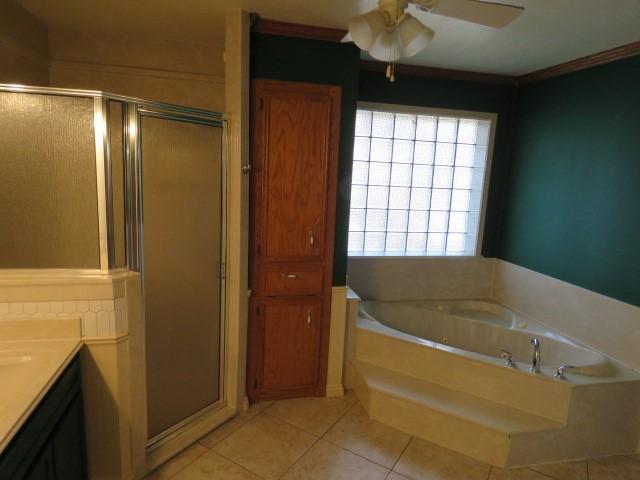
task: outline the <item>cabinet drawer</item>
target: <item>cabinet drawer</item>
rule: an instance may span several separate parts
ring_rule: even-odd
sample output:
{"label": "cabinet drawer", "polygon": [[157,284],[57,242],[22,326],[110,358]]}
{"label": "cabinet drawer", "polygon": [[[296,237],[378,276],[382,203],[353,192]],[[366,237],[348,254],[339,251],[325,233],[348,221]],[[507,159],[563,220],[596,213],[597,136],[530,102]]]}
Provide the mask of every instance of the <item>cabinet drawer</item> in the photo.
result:
{"label": "cabinet drawer", "polygon": [[319,294],[322,292],[323,280],[323,269],[322,265],[280,265],[276,266],[266,266],[264,270],[264,281],[263,286],[265,295],[294,295]]}

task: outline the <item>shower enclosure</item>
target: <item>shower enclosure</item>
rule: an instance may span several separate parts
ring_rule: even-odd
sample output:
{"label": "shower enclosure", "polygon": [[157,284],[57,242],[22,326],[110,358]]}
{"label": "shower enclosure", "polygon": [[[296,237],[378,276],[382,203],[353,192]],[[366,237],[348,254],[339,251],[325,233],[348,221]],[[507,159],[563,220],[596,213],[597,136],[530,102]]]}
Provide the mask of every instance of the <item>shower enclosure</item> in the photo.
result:
{"label": "shower enclosure", "polygon": [[0,264],[0,268],[23,271],[64,269],[75,274],[103,274],[129,270],[141,273],[146,382],[147,415],[147,445],[151,450],[195,419],[224,405],[225,207],[224,119],[218,113],[92,91],[0,85]]}

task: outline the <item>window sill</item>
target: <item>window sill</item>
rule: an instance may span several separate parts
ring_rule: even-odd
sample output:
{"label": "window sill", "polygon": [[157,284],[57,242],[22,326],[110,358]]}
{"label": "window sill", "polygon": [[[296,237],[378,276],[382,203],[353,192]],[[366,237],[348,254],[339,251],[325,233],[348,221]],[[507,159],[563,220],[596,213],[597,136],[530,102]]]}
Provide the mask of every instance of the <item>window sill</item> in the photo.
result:
{"label": "window sill", "polygon": [[484,258],[480,255],[467,252],[435,252],[431,253],[409,252],[356,252],[352,251],[347,253],[349,258],[429,258]]}

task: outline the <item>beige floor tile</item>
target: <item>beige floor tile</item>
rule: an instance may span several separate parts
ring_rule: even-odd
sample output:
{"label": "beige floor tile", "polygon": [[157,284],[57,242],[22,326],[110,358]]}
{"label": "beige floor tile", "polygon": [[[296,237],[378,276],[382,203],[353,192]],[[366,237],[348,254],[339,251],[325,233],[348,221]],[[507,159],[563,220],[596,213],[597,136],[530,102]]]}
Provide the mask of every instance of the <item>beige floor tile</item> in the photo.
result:
{"label": "beige floor tile", "polygon": [[393,428],[369,419],[366,415],[362,415],[358,409],[363,409],[359,405],[341,418],[325,435],[324,439],[388,468],[393,466],[408,443],[411,437],[407,434]]}
{"label": "beige floor tile", "polygon": [[492,467],[490,477],[489,475],[489,480],[550,480],[550,477],[526,468],[508,469],[503,469],[496,467]]}
{"label": "beige floor tile", "polygon": [[273,416],[315,435],[320,436],[324,434],[353,404],[353,399],[348,396],[341,397],[315,397],[290,399],[277,401],[265,410],[265,414]]}
{"label": "beige floor tile", "polygon": [[197,443],[196,443],[171,459],[145,477],[146,480],[165,480],[170,478],[193,462],[202,455],[208,452],[207,448]]}
{"label": "beige floor tile", "polygon": [[458,453],[414,437],[411,441],[394,468],[394,470],[415,480],[486,480],[489,474],[490,466]]}
{"label": "beige floor tile", "polygon": [[384,480],[388,474],[388,470],[361,457],[320,439],[310,451],[283,476],[283,480]]}
{"label": "beige floor tile", "polygon": [[583,461],[579,461],[541,465],[530,467],[530,469],[546,475],[556,480],[587,480],[587,460]]}
{"label": "beige floor tile", "polygon": [[272,404],[274,402],[259,402],[250,406],[247,412],[238,415],[225,423],[198,441],[208,448],[212,448],[225,438],[228,436]]}
{"label": "beige floor tile", "polygon": [[393,471],[389,473],[386,480],[412,480],[408,478]]}
{"label": "beige floor tile", "polygon": [[640,462],[631,458],[624,456],[618,456],[593,460],[589,460],[588,465],[588,472],[589,480],[636,480],[640,479]]}
{"label": "beige floor tile", "polygon": [[171,480],[260,480],[260,478],[247,470],[212,451],[209,451],[184,468]]}
{"label": "beige floor tile", "polygon": [[214,447],[214,451],[239,464],[254,473],[267,479],[277,479],[313,445],[317,438],[282,421],[267,415],[257,415],[252,419]]}

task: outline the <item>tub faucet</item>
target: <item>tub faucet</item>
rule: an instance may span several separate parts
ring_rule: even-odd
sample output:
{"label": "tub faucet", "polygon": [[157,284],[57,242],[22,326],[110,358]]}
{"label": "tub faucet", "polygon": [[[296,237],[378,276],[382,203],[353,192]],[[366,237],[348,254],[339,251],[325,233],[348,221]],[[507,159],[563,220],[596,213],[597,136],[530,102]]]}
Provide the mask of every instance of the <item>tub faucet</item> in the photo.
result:
{"label": "tub faucet", "polygon": [[538,338],[534,337],[531,340],[531,345],[533,345],[534,349],[531,366],[530,371],[531,373],[540,374],[540,367],[541,363],[540,352],[540,342]]}

